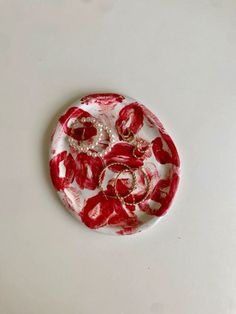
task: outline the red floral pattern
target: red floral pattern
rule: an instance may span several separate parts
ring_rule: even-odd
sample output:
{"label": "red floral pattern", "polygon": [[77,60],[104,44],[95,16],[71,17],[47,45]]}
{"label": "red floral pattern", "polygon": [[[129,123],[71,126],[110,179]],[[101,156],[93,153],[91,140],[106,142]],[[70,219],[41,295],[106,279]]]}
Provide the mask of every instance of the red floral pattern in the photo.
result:
{"label": "red floral pattern", "polygon": [[98,185],[98,180],[99,174],[100,172],[103,167],[103,163],[101,158],[97,157],[90,157],[86,154],[84,153],[80,153],[77,155],[76,162],[76,181],[78,185],[81,189],[85,189],[94,190]]}
{"label": "red floral pattern", "polygon": [[[71,154],[69,154],[65,151],[63,151],[50,160],[50,173],[54,187],[59,191],[63,190],[69,186],[73,181],[75,176],[75,163],[73,158]],[[64,176],[60,176],[60,164],[62,163],[65,169],[65,174]]]}
{"label": "red floral pattern", "polygon": [[136,102],[135,102],[126,106],[120,111],[119,116],[119,117],[116,122],[116,127],[118,131],[119,134],[127,134],[127,130],[132,131],[133,134],[135,134],[141,129],[143,125],[144,117],[143,108]]}
{"label": "red floral pattern", "polygon": [[[93,94],[82,98],[79,104],[68,109],[65,114],[60,117],[58,126],[55,133],[52,137],[52,143],[50,165],[50,172],[53,184],[66,207],[88,227],[94,229],[109,230],[121,235],[131,234],[140,231],[145,228],[147,220],[144,215],[151,215],[153,222],[166,213],[174,197],[179,181],[179,158],[175,145],[156,116],[144,106],[124,96],[110,93],[111,94]],[[68,146],[65,136],[72,136],[76,141],[93,139],[97,131],[91,123],[86,123],[76,128],[70,128],[74,120],[90,116],[100,117],[103,122],[108,119],[110,125],[116,128],[116,134],[119,139],[108,153],[102,158],[89,156],[85,153],[78,153]],[[137,184],[131,195],[125,198],[126,202],[136,202],[141,201],[146,192],[147,184],[144,173],[146,173],[150,185],[147,198],[138,205],[128,205],[116,197],[116,192],[122,197],[128,194],[133,185],[132,176],[127,172],[126,176],[121,176],[116,182],[116,191],[114,187],[116,175],[125,168],[117,165],[109,167],[111,177],[108,181],[103,178],[104,191],[99,190],[99,177],[102,170],[113,163],[119,163],[127,165],[135,173]],[[131,142],[126,141],[124,136],[130,133],[133,137]],[[153,136],[155,128],[157,132],[155,137]],[[142,129],[142,137],[138,134]],[[153,131],[148,135],[149,128]],[[141,145],[137,146],[138,141]]]}
{"label": "red floral pattern", "polygon": [[[169,135],[162,133],[162,137],[158,137],[154,139],[152,143],[152,147],[154,155],[158,162],[160,162],[162,164],[171,163],[176,166],[178,167],[180,164],[179,158],[174,144]],[[164,149],[164,143],[166,143],[167,149]]]}
{"label": "red floral pattern", "polygon": [[125,227],[130,226],[134,227],[138,225],[138,221],[136,215],[133,214],[132,211],[125,210],[125,209],[119,200],[110,198],[106,198],[103,192],[99,192],[98,194],[92,197],[87,200],[86,204],[80,213],[80,216],[83,222],[89,227],[93,229],[100,228],[108,224],[117,226],[121,227]]}
{"label": "red floral pattern", "polygon": [[114,163],[112,162],[124,163],[129,166],[135,168],[139,167],[143,165],[143,161],[142,159],[138,159],[133,156],[133,145],[132,145],[128,143],[119,143],[115,145],[114,145],[110,153],[106,154],[104,158],[107,163]]}
{"label": "red floral pattern", "polygon": [[151,206],[149,201],[139,205],[141,210],[145,212],[150,215],[154,215],[158,217],[160,217],[165,214],[169,207],[175,194],[178,185],[179,179],[178,173],[174,173],[172,177],[169,179],[163,179],[159,181],[152,193],[150,199],[158,204],[156,205],[158,206]]}
{"label": "red floral pattern", "polygon": [[85,111],[80,108],[76,107],[70,107],[66,112],[66,113],[59,118],[59,121],[63,127],[64,131],[67,135],[71,135],[71,129],[68,125],[69,120],[75,118],[79,119],[83,117],[87,117],[92,116],[87,112]]}
{"label": "red floral pattern", "polygon": [[93,94],[86,96],[81,99],[81,103],[84,104],[95,103],[99,105],[113,105],[116,103],[120,103],[123,101],[125,97],[121,95],[113,93],[101,93],[99,94]]}
{"label": "red floral pattern", "polygon": [[91,115],[87,112],[81,109],[76,107],[73,107],[68,109],[68,110],[64,115],[60,117],[59,121],[62,125],[65,133],[66,134],[71,137],[78,141],[82,140],[87,140],[91,138],[97,134],[97,129],[90,123],[84,123],[84,124],[80,126],[82,127],[72,128],[68,125],[71,119],[75,118],[80,119],[83,117],[90,117]]}

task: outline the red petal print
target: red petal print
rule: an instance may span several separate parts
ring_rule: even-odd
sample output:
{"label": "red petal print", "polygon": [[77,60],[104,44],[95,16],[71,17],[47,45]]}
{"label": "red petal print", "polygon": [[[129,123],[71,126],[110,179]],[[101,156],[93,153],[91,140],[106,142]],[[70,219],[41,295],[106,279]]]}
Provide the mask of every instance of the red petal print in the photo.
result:
{"label": "red petal print", "polygon": [[66,207],[70,210],[75,214],[78,214],[80,209],[82,205],[81,195],[79,191],[76,188],[72,187],[67,187],[69,188],[65,188],[62,192],[61,190],[61,198]]}
{"label": "red petal print", "polygon": [[[83,117],[90,117],[91,115],[87,112],[77,107],[70,107],[65,114],[60,117],[59,121],[61,124],[65,133],[70,136],[74,137],[76,139],[80,141],[83,130],[83,128],[77,128],[82,130],[76,131],[75,131],[67,125],[71,118],[77,118],[79,119]],[[90,128],[95,130],[92,131],[92,134],[96,134],[96,129],[93,127]]]}
{"label": "red petal print", "polygon": [[138,225],[138,221],[136,215],[132,213],[132,214],[130,217],[127,213],[122,207],[121,203],[119,201],[115,200],[112,202],[116,204],[113,204],[118,206],[115,206],[115,212],[112,216],[108,221],[108,224],[111,225],[123,227],[137,226]]}
{"label": "red petal print", "polygon": [[157,182],[159,178],[158,176],[158,172],[157,168],[155,164],[151,162],[149,162],[145,164],[144,169],[146,173],[147,174],[151,184],[151,186],[156,186]]}
{"label": "red petal print", "polygon": [[119,117],[116,122],[116,127],[119,134],[127,134],[127,130],[132,131],[134,135],[135,134],[140,130],[143,125],[144,116],[143,109],[137,102],[135,102],[126,106],[120,111],[119,116]]}
{"label": "red petal print", "polygon": [[[153,189],[156,185],[158,181],[158,172],[156,167],[155,164],[151,163],[146,163],[144,167],[142,169],[140,168],[135,171],[136,183],[137,186],[133,191],[130,196],[126,197],[125,200],[126,201],[130,203],[134,202],[135,204],[143,199],[146,194],[148,199],[149,197],[150,199],[150,194]],[[147,188],[147,178],[149,181],[149,187],[147,191]],[[122,186],[121,188],[121,192],[117,189],[120,195],[122,196]],[[123,195],[127,194],[125,193],[124,192],[124,188],[123,190]],[[127,192],[127,187],[126,190]]]}
{"label": "red petal print", "polygon": [[169,152],[165,151],[163,148],[163,143],[161,137],[157,137],[152,143],[153,143],[152,150],[153,148],[153,152],[155,156],[155,157],[161,164],[172,163],[172,157]]}
{"label": "red petal print", "polygon": [[78,189],[72,186],[67,188],[61,193],[64,193],[63,197],[64,201],[69,209],[75,214],[78,214],[80,210],[81,206],[83,206],[83,201],[82,196],[80,192]]}
{"label": "red petal print", "polygon": [[172,162],[175,166],[179,167],[180,165],[180,161],[177,150],[174,143],[169,135],[165,133],[166,132],[160,130],[160,134],[161,132],[162,137],[168,146],[170,150],[172,158]]}
{"label": "red petal print", "polygon": [[[116,191],[115,190],[115,184],[117,173],[114,173],[114,178],[110,179],[108,182],[106,188],[105,186],[103,187],[105,195],[109,198],[115,197],[117,196],[116,192],[117,191],[118,194],[121,198],[122,196],[124,197],[130,193],[130,191],[133,187],[133,179],[132,177],[128,178],[130,177],[119,179],[117,180],[116,185]],[[113,166],[113,170],[111,166],[109,169],[115,171],[113,172],[119,171],[117,172],[127,169],[120,166],[122,168],[115,168],[115,166]],[[133,205],[126,205],[126,208],[131,212],[133,212],[135,210],[135,206]]]}
{"label": "red petal print", "polygon": [[144,203],[139,205],[140,209],[147,213],[147,214],[154,215],[158,217],[164,215],[167,211],[173,199],[177,189],[179,180],[179,177],[177,173],[174,173],[171,180],[169,179],[165,180],[165,179],[160,180],[151,195],[151,200],[152,200],[160,204],[161,205],[157,207],[159,208],[151,208],[147,201]]}
{"label": "red petal print", "polygon": [[116,185],[116,189],[119,195],[122,196],[127,196],[129,192],[131,188],[132,190],[133,184],[132,179],[128,178],[121,178],[123,179],[118,179],[117,182],[115,183],[116,180],[115,179],[109,180],[108,184],[107,185],[107,192],[106,190],[107,195],[112,196],[116,196],[115,187],[114,187],[116,183]]}
{"label": "red petal print", "polygon": [[101,171],[103,168],[103,163],[100,157],[91,157],[89,156],[85,153],[80,153],[77,155],[76,162],[76,178],[75,178],[77,183],[81,189],[85,189],[94,190],[98,185],[98,181],[99,175]]}
{"label": "red petal print", "polygon": [[90,123],[84,123],[83,126],[71,129],[73,128],[68,128],[68,135],[72,137],[73,138],[78,141],[91,139],[93,137],[97,135],[97,129]]}
{"label": "red petal print", "polygon": [[137,186],[131,194],[127,197],[124,199],[129,203],[136,203],[141,201],[148,192],[151,189],[147,190],[147,183],[145,177],[144,172],[139,169],[137,169],[137,170],[135,173],[137,184]]}
{"label": "red petal print", "polygon": [[[50,160],[50,172],[53,184],[55,188],[59,191],[60,191],[69,186],[73,181],[75,174],[75,163],[73,158],[71,154],[68,154],[65,150],[54,157]],[[60,175],[60,164],[62,163],[65,169],[65,174],[62,178]]]}
{"label": "red petal print", "polygon": [[[174,144],[169,135],[165,134],[166,133],[161,133],[162,137],[158,137],[153,140],[152,145],[153,152],[157,161],[158,161],[162,164],[171,163],[178,167],[180,163],[177,151]],[[168,147],[168,151],[164,149],[163,144],[163,139],[166,143]]]}
{"label": "red petal print", "polygon": [[109,217],[113,211],[113,209],[111,205],[107,200],[102,192],[88,199],[85,206],[81,212],[80,213],[81,220],[90,228],[95,229],[99,228],[107,224],[107,221]]}
{"label": "red petal print", "polygon": [[130,235],[136,232],[137,228],[138,227],[126,227],[128,228],[124,228],[116,232],[118,235]]}
{"label": "red petal print", "polygon": [[139,158],[143,159],[151,157],[152,153],[150,147],[151,149],[151,146],[149,142],[142,138],[138,137],[136,137],[135,141],[136,143],[134,148],[133,151],[134,156],[139,159]]}
{"label": "red petal print", "polygon": [[143,160],[135,158],[133,155],[133,145],[123,142],[125,143],[119,143],[114,145],[111,151],[107,154],[106,154],[104,158],[107,164],[114,163],[112,162],[124,163],[129,166],[133,168],[135,168],[139,167],[143,165]]}
{"label": "red petal print", "polygon": [[113,105],[117,103],[121,103],[125,97],[121,95],[113,93],[102,93],[98,94],[93,94],[86,96],[81,99],[81,103],[86,104],[95,103],[101,105]]}
{"label": "red petal print", "polygon": [[103,192],[101,192],[94,196],[88,199],[85,206],[81,212],[80,211],[80,216],[83,222],[90,228],[96,229],[104,226],[108,224],[111,225],[127,227],[131,226],[135,226],[138,224],[137,217],[132,213],[128,214],[124,209],[120,201],[116,199],[106,198]]}

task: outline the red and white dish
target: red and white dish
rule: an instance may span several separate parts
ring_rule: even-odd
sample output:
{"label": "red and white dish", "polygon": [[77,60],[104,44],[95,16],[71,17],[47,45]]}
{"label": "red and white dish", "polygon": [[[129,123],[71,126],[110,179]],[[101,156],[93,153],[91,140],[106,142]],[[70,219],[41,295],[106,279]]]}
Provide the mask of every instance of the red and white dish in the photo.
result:
{"label": "red and white dish", "polygon": [[[179,168],[180,164],[178,155],[175,145],[156,116],[142,104],[131,98],[116,94],[106,93],[108,94],[93,94],[82,98],[74,103],[60,118],[51,138],[50,159],[50,171],[52,182],[66,208],[77,218],[88,227],[104,233],[123,235],[132,234],[144,230],[157,222],[168,210],[177,190],[179,179]],[[98,154],[104,147],[104,143],[100,145],[97,156],[90,156],[85,152],[77,150],[69,144],[68,138],[71,137],[80,144],[82,140],[91,143],[97,131],[91,123],[80,124],[77,129],[73,127],[75,121],[79,121],[83,118],[91,117],[109,129],[114,138],[114,142],[109,151],[103,156]],[[136,150],[136,145],[140,141],[148,146],[140,150]],[[132,171],[131,175],[125,170],[125,166],[113,165],[114,163],[125,164]],[[128,134],[132,134],[135,139],[131,141],[126,140]],[[137,184],[133,186],[133,173]],[[103,187],[99,186],[99,178],[102,182]],[[147,198],[143,197],[146,192]]]}

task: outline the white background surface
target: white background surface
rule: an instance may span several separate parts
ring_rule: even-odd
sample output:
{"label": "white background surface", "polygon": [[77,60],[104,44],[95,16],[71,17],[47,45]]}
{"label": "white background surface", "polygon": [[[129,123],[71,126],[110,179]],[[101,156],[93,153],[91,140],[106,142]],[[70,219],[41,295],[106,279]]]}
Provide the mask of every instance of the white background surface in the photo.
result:
{"label": "white background surface", "polygon": [[[0,127],[1,152],[0,177],[1,190],[0,225],[0,314],[153,314],[236,314],[236,150],[235,143],[236,123],[236,2],[228,0],[184,1],[164,0],[70,0],[24,1],[10,0],[0,0],[0,98],[1,102]],[[155,112],[172,136],[178,148],[182,163],[182,176],[179,191],[169,214],[153,229],[135,236],[118,237],[102,235],[84,228],[69,214],[64,210],[50,184],[47,165],[48,138],[56,119],[74,99],[88,93],[102,91],[124,93],[139,100]]]}

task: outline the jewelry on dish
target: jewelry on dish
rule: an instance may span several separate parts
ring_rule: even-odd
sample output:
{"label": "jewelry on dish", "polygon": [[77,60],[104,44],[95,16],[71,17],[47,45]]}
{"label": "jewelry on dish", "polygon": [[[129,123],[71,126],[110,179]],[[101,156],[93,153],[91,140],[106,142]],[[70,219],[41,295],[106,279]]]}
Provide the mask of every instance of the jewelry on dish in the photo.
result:
{"label": "jewelry on dish", "polygon": [[136,176],[133,170],[127,165],[123,163],[115,162],[104,167],[100,174],[98,179],[98,183],[99,187],[106,197],[114,198],[119,199],[119,194],[116,193],[116,195],[108,195],[104,190],[102,186],[103,180],[104,180],[103,176],[106,170],[113,166],[121,166],[125,168],[126,169],[121,170],[116,177],[115,182],[113,187],[116,189],[117,181],[119,176],[125,171],[130,173],[132,177],[132,186],[129,190],[128,194],[127,194],[123,197],[128,197],[133,191],[136,187]]}
{"label": "jewelry on dish", "polygon": [[103,132],[102,124],[98,123],[97,123],[95,118],[89,118],[91,117],[85,118],[84,117],[80,119],[80,122],[77,120],[74,121],[71,126],[72,129],[78,128],[82,124],[88,122],[89,122],[97,129],[97,133],[95,138],[91,145],[87,144],[86,146],[85,140],[83,140],[79,142],[80,144],[79,146],[77,145],[78,141],[71,137],[69,137],[69,141],[70,145],[77,149],[79,151],[83,151],[85,148],[85,150],[94,149],[99,143],[102,138],[102,130]]}
{"label": "jewelry on dish", "polygon": [[144,195],[141,200],[134,202],[136,201],[130,202],[124,200],[129,196],[122,197],[120,196],[117,190],[117,181],[115,181],[115,192],[117,197],[121,202],[126,204],[127,205],[137,205],[145,201],[148,196],[150,192],[150,181],[147,174],[146,174],[142,168],[140,168],[140,169],[144,175],[145,179],[145,183],[146,187]]}
{"label": "jewelry on dish", "polygon": [[[76,128],[85,123],[90,123],[97,129],[97,133],[95,137],[95,138],[91,144],[87,144],[85,139],[78,142],[78,141],[71,137],[68,137],[68,139],[69,145],[79,152],[83,152],[87,154],[89,156],[98,157],[102,157],[110,151],[112,146],[115,142],[115,138],[110,128],[99,122],[94,118],[92,117],[83,117],[79,120],[76,120],[72,123],[71,128]],[[101,143],[104,136],[104,132],[107,133],[109,140],[107,144],[106,142],[107,147],[104,150],[100,151],[96,151],[97,146]]]}
{"label": "jewelry on dish", "polygon": [[131,142],[135,139],[135,137],[133,131],[128,128],[127,127],[126,132],[121,132],[120,128],[119,130],[118,128],[118,132],[122,139],[130,143]]}
{"label": "jewelry on dish", "polygon": [[[115,180],[114,186],[115,190],[116,196],[118,199],[123,198],[125,199],[126,198],[131,195],[134,190],[136,187],[137,183],[137,179],[135,174],[133,170],[131,168],[129,169],[125,169],[119,172],[116,177]],[[133,181],[133,183],[132,188],[131,188],[129,193],[123,196],[120,196],[117,190],[116,185],[117,187],[117,182],[121,174],[125,173],[123,172],[127,172],[131,173]]]}
{"label": "jewelry on dish", "polygon": [[[121,199],[121,198],[125,198],[131,195],[136,187],[137,185],[137,179],[135,174],[133,170],[131,168],[129,169],[125,169],[119,172],[116,177],[115,179],[114,186],[115,190],[116,198]],[[117,188],[117,183],[120,176],[120,175],[124,173],[125,172],[129,172],[132,176],[133,181],[131,182],[133,182],[132,187],[129,192],[125,195],[120,196],[118,192],[116,186]]]}
{"label": "jewelry on dish", "polygon": [[[137,185],[137,179],[134,170],[127,165],[123,163],[120,163],[116,162],[118,163],[113,163],[106,166],[105,167],[101,172],[99,176],[98,183],[99,187],[104,194],[106,198],[111,197],[109,198],[114,198],[118,199],[123,203],[127,205],[137,205],[145,201],[148,196],[150,192],[150,181],[147,174],[146,173],[142,168],[138,168],[140,169],[144,176],[145,183],[146,189],[145,187],[145,192],[141,200],[137,201],[130,202],[125,200],[128,196],[131,196]],[[103,181],[103,176],[106,170],[113,166],[120,166],[124,167],[124,169],[118,172],[113,185],[115,191],[115,195],[110,195],[106,193],[102,185]],[[124,173],[124,172],[128,172],[131,174],[132,178],[132,186],[129,190],[129,192],[125,195],[120,195],[117,189],[117,185],[120,175]]]}
{"label": "jewelry on dish", "polygon": [[[117,128],[118,133],[124,141],[128,142],[129,143],[135,145],[132,152],[134,157],[137,158],[142,158],[150,147],[150,144],[148,143],[144,140],[142,139],[136,138],[133,132],[133,131],[128,128],[124,131],[126,132],[121,132],[120,128]],[[146,149],[143,149],[142,145],[146,142],[148,144],[147,145]]]}
{"label": "jewelry on dish", "polygon": [[[142,158],[148,150],[150,147],[150,143],[148,143],[142,139],[137,140],[137,138],[135,144],[135,145],[133,149],[132,153],[135,158]],[[145,149],[142,145],[146,142],[146,147]],[[137,151],[137,155],[136,153]]]}

